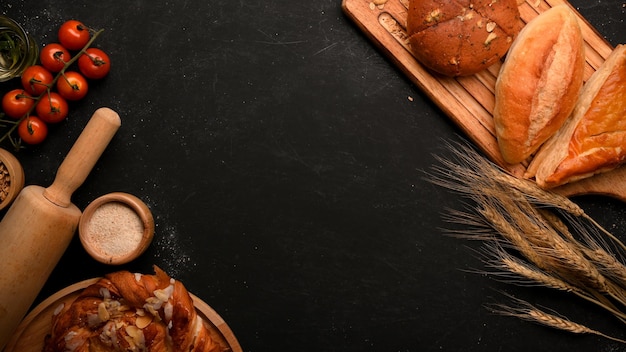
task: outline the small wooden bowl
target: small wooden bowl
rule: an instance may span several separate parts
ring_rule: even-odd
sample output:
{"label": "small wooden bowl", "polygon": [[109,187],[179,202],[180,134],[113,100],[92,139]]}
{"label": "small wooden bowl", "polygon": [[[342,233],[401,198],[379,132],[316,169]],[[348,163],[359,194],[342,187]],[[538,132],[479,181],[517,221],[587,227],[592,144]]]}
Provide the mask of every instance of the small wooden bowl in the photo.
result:
{"label": "small wooden bowl", "polygon": [[153,216],[146,204],[136,197],[130,194],[122,192],[114,192],[99,197],[89,204],[84,210],[78,225],[80,241],[87,252],[95,259],[103,264],[118,265],[128,263],[142,254],[149,246],[153,238],[155,227]]}
{"label": "small wooden bowl", "polygon": [[5,149],[0,148],[0,187],[4,188],[6,189],[0,189],[2,196],[0,199],[0,210],[7,208],[13,201],[24,187],[25,179],[23,167],[14,155]]}

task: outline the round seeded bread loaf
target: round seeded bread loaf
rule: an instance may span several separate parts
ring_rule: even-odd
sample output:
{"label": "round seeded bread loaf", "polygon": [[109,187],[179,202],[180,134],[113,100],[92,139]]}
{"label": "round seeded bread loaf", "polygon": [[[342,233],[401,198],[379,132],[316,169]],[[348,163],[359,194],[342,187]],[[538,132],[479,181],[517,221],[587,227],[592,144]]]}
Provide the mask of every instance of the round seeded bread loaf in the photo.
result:
{"label": "round seeded bread loaf", "polygon": [[409,5],[407,23],[407,31],[409,44],[414,55],[423,65],[446,76],[458,76],[474,74],[492,65],[502,58],[523,26],[520,16],[516,0],[411,0]]}

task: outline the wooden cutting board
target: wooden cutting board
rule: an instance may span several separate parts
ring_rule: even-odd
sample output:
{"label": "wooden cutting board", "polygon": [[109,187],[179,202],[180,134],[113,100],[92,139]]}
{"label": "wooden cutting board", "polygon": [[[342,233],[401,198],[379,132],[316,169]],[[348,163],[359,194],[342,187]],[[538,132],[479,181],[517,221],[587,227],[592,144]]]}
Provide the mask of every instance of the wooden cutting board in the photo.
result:
{"label": "wooden cutting board", "polygon": [[[17,328],[16,332],[6,346],[3,352],[41,352],[43,348],[44,338],[51,331],[52,325],[52,317],[56,309],[63,304],[69,306],[78,296],[84,288],[96,282],[99,278],[95,278],[79,282],[63,289],[43,301],[30,312]],[[234,352],[242,352],[242,348],[230,328],[217,312],[203,301],[194,295],[190,294],[192,298],[198,314],[203,318],[209,329],[212,338],[228,349],[225,351]]]}
{"label": "wooden cutting board", "polygon": [[[495,99],[494,92],[495,81],[501,65],[497,64],[481,72],[471,76],[454,78],[446,77],[433,73],[422,66],[411,53],[407,43],[406,29],[408,0],[343,0],[342,7],[344,12],[381,51],[452,120],[457,124],[488,158],[517,176],[522,176],[528,164],[506,164],[499,151],[496,139],[492,113]],[[579,17],[585,43],[586,59],[584,81],[602,64],[613,48],[566,0],[527,0],[519,6],[521,18],[526,23],[551,7],[561,4],[567,4]],[[626,166],[612,171],[559,187],[555,191],[566,196],[589,194],[597,194],[611,196],[626,202]]]}

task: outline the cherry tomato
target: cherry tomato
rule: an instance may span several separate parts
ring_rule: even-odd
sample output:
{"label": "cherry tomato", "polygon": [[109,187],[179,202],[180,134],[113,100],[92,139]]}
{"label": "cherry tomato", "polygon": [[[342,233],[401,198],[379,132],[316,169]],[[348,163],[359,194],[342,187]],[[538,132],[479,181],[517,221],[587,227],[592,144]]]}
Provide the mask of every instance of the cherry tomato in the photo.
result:
{"label": "cherry tomato", "polygon": [[68,50],[60,44],[56,43],[51,43],[44,46],[40,51],[40,59],[42,66],[51,72],[57,72],[61,71],[64,67],[66,62],[71,61],[71,56]]}
{"label": "cherry tomato", "polygon": [[87,81],[80,73],[73,71],[66,71],[62,76],[58,78],[57,83],[57,90],[60,95],[67,100],[72,101],[80,100],[87,94],[88,90],[88,85]]}
{"label": "cherry tomato", "polygon": [[29,111],[35,104],[35,100],[22,89],[13,89],[5,94],[2,99],[2,108],[5,114],[11,118],[18,119],[26,115]]}
{"label": "cherry tomato", "polygon": [[68,113],[68,105],[66,100],[62,96],[55,92],[50,92],[50,93],[43,95],[39,102],[37,103],[36,108],[37,115],[45,122],[50,124],[55,123],[61,122],[67,117]]}
{"label": "cherry tomato", "polygon": [[39,118],[35,116],[28,116],[19,123],[18,128],[18,134],[23,141],[28,144],[39,144],[45,140],[48,134],[48,128],[45,122]]}
{"label": "cherry tomato", "polygon": [[38,96],[45,92],[50,86],[54,78],[50,72],[42,66],[38,65],[34,65],[27,68],[24,72],[21,77],[22,86],[24,87],[25,91],[34,96]]}
{"label": "cherry tomato", "polygon": [[79,50],[83,48],[88,42],[90,38],[90,33],[88,28],[82,22],[75,20],[69,20],[64,23],[60,26],[58,33],[58,37],[59,41],[63,46],[69,50]]}
{"label": "cherry tomato", "polygon": [[86,53],[80,56],[78,60],[78,66],[81,73],[86,77],[90,79],[100,79],[106,76],[110,69],[110,60],[108,56],[105,52],[100,49],[96,48],[87,48],[85,51]]}

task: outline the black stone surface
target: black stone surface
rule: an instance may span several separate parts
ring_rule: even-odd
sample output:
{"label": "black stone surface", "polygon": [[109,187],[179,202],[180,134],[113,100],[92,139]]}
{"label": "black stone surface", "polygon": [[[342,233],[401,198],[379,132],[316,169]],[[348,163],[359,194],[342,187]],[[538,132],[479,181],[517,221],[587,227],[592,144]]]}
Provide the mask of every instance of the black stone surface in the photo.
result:
{"label": "black stone surface", "polygon": [[[622,339],[626,337],[623,324],[573,297],[538,288],[516,288],[468,271],[482,266],[473,249],[478,245],[441,235],[443,211],[461,206],[459,197],[424,180],[424,172],[436,163],[434,155],[449,155],[441,140],[461,141],[461,134],[454,124],[375,47],[342,12],[340,0],[202,1],[131,0],[122,2],[61,0],[2,2],[0,10],[21,23],[42,44],[56,41],[56,30],[63,21],[74,17],[93,27],[106,29],[95,44],[111,54],[112,70],[108,78],[92,84],[86,100],[71,104],[70,119],[51,129],[51,136],[43,145],[18,152],[25,169],[27,184],[49,185],[60,162],[95,109],[108,105],[122,116],[122,127],[88,179],[72,198],[81,209],[101,195],[118,190],[134,194],[149,204],[157,223],[154,243],[141,258],[117,268],[96,263],[75,238],[38,298],[38,302],[69,284],[122,269],[149,273],[156,264],[181,281],[225,318],[246,351],[626,351],[626,346],[594,336],[576,336],[490,313],[483,305],[500,298],[500,290],[558,309],[561,313]],[[570,1],[612,45],[626,42],[625,5],[622,0]],[[596,219],[618,235],[626,233],[626,205],[610,198],[586,196],[575,199]],[[0,84],[3,91],[13,83]]]}

